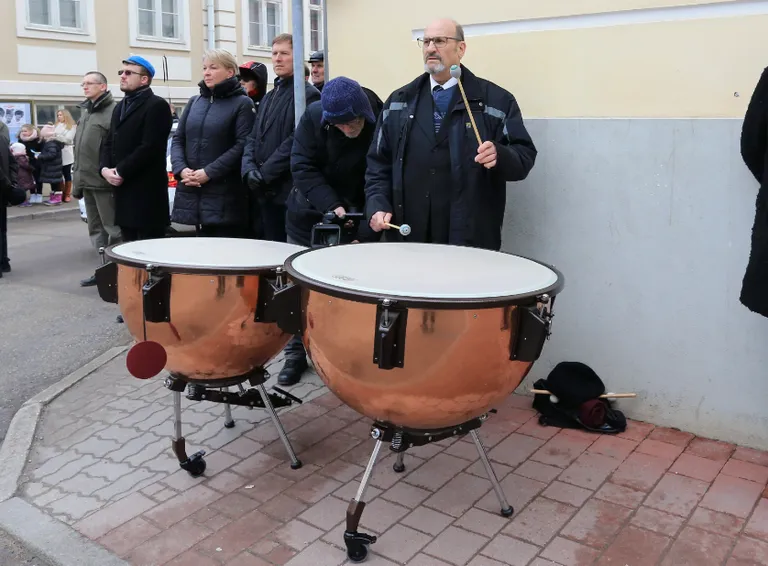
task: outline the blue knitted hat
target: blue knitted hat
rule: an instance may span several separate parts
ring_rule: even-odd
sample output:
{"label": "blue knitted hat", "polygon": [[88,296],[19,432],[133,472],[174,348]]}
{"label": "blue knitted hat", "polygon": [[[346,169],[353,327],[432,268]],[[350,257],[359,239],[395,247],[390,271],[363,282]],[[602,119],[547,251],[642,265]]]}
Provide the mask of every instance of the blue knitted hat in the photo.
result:
{"label": "blue knitted hat", "polygon": [[323,120],[331,124],[338,124],[350,122],[354,119],[363,116],[368,122],[375,123],[376,121],[369,100],[359,84],[355,80],[344,77],[337,77],[325,84],[321,93],[321,103],[323,111]]}

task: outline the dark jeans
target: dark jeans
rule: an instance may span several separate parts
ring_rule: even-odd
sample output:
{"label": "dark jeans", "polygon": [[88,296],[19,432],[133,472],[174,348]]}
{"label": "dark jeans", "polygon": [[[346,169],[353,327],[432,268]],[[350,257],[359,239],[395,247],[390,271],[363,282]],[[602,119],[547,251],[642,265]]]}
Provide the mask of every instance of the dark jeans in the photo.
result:
{"label": "dark jeans", "polygon": [[286,242],[287,238],[285,225],[286,207],[284,204],[275,203],[271,201],[259,201],[259,211],[261,215],[261,228],[263,232],[262,239],[272,241]]}
{"label": "dark jeans", "polygon": [[72,180],[72,164],[62,166],[62,172],[65,182],[71,182]]}
{"label": "dark jeans", "polygon": [[122,238],[123,242],[161,238],[165,237],[165,227],[161,227],[142,229],[121,226]]}
{"label": "dark jeans", "polygon": [[[284,350],[286,360],[298,359],[302,359],[306,357],[306,352],[301,337],[302,336],[294,335],[285,347]],[[287,243],[297,245],[303,245],[289,236],[287,236]]]}
{"label": "dark jeans", "polygon": [[5,202],[0,202],[0,268],[4,267],[7,268],[10,266],[10,261],[8,256],[7,233],[7,208]]}

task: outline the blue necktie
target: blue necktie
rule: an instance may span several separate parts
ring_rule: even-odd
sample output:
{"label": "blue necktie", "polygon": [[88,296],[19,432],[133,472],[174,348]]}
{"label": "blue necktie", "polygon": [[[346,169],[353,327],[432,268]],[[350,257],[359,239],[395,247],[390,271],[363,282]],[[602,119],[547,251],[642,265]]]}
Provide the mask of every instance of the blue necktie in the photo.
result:
{"label": "blue necktie", "polygon": [[434,120],[435,134],[439,131],[441,124],[447,113],[451,97],[451,93],[443,88],[444,87],[438,85],[434,87],[432,94],[435,103],[434,116]]}

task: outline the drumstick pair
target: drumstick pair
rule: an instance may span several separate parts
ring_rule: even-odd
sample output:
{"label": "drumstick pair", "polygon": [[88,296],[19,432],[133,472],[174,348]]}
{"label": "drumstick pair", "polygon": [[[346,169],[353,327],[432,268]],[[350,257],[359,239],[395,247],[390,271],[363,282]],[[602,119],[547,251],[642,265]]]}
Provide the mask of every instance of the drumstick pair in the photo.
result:
{"label": "drumstick pair", "polygon": [[[635,393],[606,393],[598,397],[604,399],[613,398],[634,398],[638,395]],[[552,394],[549,390],[532,389],[531,392],[535,394],[541,394],[550,395]]]}

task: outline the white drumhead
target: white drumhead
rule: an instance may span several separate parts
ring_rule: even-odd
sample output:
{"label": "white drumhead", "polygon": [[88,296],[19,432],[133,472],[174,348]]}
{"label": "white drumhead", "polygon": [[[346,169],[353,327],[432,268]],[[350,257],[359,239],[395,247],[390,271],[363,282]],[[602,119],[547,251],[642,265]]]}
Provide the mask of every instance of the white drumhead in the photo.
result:
{"label": "white drumhead", "polygon": [[353,244],[316,249],[292,259],[291,265],[297,273],[312,281],[352,291],[410,298],[439,299],[488,299],[533,294],[548,288],[558,282],[558,275],[548,267],[518,256],[475,248],[434,244],[392,243]]}
{"label": "white drumhead", "polygon": [[118,245],[111,249],[111,254],[128,261],[161,266],[174,266],[182,268],[204,268],[233,270],[266,268],[282,266],[289,256],[305,249],[304,247],[280,242],[232,238],[179,237],[136,241]]}

